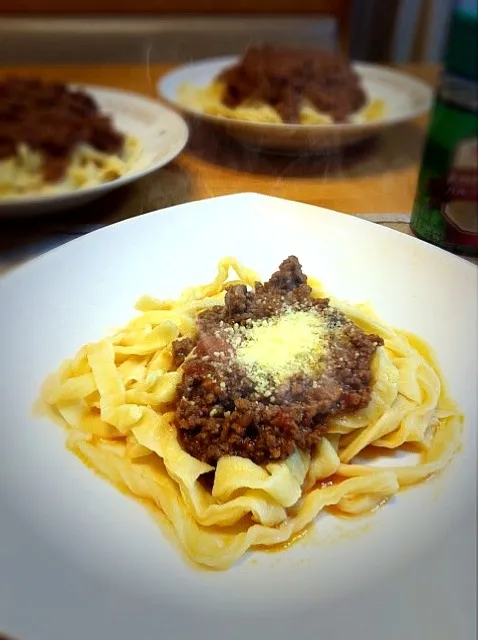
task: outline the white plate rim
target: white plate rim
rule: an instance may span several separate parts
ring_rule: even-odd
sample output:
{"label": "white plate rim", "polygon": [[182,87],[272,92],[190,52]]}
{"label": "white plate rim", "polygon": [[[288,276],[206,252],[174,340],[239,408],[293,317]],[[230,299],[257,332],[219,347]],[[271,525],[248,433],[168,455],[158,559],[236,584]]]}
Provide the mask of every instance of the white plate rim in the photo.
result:
{"label": "white plate rim", "polygon": [[107,233],[113,227],[117,228],[123,225],[129,225],[140,222],[147,217],[153,217],[164,212],[183,209],[203,200],[212,201],[222,201],[226,202],[237,198],[254,200],[259,199],[271,202],[275,201],[283,203],[288,202],[320,210],[332,216],[347,216],[348,223],[356,224],[360,227],[372,225],[382,234],[401,237],[401,241],[413,245],[417,244],[427,251],[440,255],[444,259],[459,263],[472,271],[478,270],[478,266],[468,261],[459,255],[447,251],[416,236],[405,234],[390,227],[379,225],[368,219],[352,214],[317,205],[309,204],[297,200],[275,196],[266,195],[259,192],[248,191],[230,194],[213,196],[196,201],[187,202],[148,212],[109,224],[78,237],[73,238],[68,242],[53,248],[38,256],[33,257],[26,262],[12,267],[9,271],[0,277],[0,283],[2,283],[44,261],[50,259],[52,255],[58,252],[67,251],[72,244],[87,242],[90,236]]}

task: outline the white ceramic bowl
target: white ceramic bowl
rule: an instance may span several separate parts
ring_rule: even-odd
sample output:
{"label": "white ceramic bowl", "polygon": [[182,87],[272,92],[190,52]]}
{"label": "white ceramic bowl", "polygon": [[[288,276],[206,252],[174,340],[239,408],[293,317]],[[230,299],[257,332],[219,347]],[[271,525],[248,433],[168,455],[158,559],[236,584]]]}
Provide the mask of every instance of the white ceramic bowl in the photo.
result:
{"label": "white ceramic bowl", "polygon": [[[22,266],[0,280],[0,408],[0,629],[22,640],[181,640],[242,639],[281,640],[314,638],[364,640],[464,640],[474,637],[476,525],[476,476],[478,269],[464,260],[408,236],[353,217],[317,207],[253,194],[242,194],[194,202],[131,219],[84,236]],[[145,508],[87,469],[64,445],[65,435],[57,425],[32,413],[32,406],[47,373],[86,342],[102,338],[109,328],[123,325],[134,315],[133,304],[142,293],[161,298],[175,298],[184,287],[212,280],[219,257],[232,254],[266,278],[292,252],[299,257],[305,272],[320,278],[329,292],[352,302],[370,300],[385,322],[419,334],[434,347],[453,394],[466,415],[463,450],[438,477],[403,492],[370,517],[341,519],[323,513],[310,536],[282,553],[250,553],[227,572],[202,571],[189,566]]]}
{"label": "white ceramic bowl", "polygon": [[93,96],[102,111],[110,115],[116,128],[122,132],[140,139],[141,154],[128,172],[119,178],[109,182],[78,190],[52,194],[36,194],[7,198],[0,198],[0,217],[11,217],[23,215],[39,215],[79,206],[87,203],[115,189],[140,178],[160,168],[171,161],[182,151],[188,140],[188,128],[183,118],[173,111],[155,100],[139,94],[103,87],[84,85],[74,85]]}
{"label": "white ceramic bowl", "polygon": [[428,85],[406,74],[384,67],[371,64],[357,63],[353,66],[361,77],[365,89],[371,99],[381,99],[385,102],[386,110],[383,118],[371,122],[317,125],[262,123],[240,120],[206,114],[193,107],[182,105],[178,99],[178,89],[185,83],[203,87],[208,86],[221,71],[237,61],[237,57],[227,57],[201,61],[176,68],[158,81],[157,89],[160,96],[172,105],[190,116],[194,116],[218,126],[246,145],[270,151],[296,153],[314,152],[349,145],[368,138],[393,125],[415,118],[428,110],[431,104],[432,92]]}

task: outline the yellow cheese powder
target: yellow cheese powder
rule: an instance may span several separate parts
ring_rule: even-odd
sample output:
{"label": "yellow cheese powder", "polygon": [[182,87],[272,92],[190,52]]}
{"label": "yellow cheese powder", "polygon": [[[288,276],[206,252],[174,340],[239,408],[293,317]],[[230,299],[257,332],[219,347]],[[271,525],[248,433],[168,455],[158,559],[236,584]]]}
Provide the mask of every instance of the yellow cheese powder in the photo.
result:
{"label": "yellow cheese powder", "polygon": [[236,341],[236,356],[238,361],[245,369],[248,376],[255,384],[257,391],[264,393],[299,372],[310,374],[317,370],[321,354],[325,352],[328,330],[323,318],[315,311],[298,311],[288,310],[279,316],[253,321],[249,327],[242,328],[240,338]]}

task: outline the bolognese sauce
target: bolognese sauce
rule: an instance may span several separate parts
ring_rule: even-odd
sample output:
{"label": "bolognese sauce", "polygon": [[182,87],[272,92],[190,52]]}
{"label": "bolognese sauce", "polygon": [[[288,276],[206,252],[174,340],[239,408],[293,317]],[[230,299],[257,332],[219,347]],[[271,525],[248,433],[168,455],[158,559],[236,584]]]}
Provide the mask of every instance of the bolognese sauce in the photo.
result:
{"label": "bolognese sauce", "polygon": [[367,334],[349,320],[325,298],[314,299],[297,257],[291,256],[285,260],[266,284],[257,283],[252,291],[243,285],[232,286],[226,291],[225,304],[202,312],[197,319],[198,333],[195,342],[189,339],[177,340],[173,345],[176,364],[183,366],[183,379],[180,385],[176,417],[179,439],[185,450],[193,456],[214,465],[222,456],[233,455],[247,458],[260,465],[285,460],[296,448],[309,452],[327,430],[327,420],[330,416],[358,410],[366,406],[370,400],[372,383],[371,363],[376,349],[384,343],[380,336]]}
{"label": "bolognese sauce", "polygon": [[235,108],[248,99],[265,102],[275,108],[285,123],[298,123],[301,107],[304,100],[308,101],[319,111],[330,115],[335,122],[343,122],[351,114],[365,105],[366,95],[359,77],[347,59],[340,54],[324,51],[304,50],[268,45],[250,48],[240,62],[224,70],[219,78],[226,86],[223,102],[227,107]]}

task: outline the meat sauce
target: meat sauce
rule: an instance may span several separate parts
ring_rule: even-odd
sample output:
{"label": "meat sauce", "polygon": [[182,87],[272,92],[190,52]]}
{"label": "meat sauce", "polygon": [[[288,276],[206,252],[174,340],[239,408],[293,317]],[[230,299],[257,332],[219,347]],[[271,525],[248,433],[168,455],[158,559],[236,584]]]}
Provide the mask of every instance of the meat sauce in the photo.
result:
{"label": "meat sauce", "polygon": [[[366,334],[336,309],[329,306],[328,298],[314,299],[297,258],[291,256],[281,264],[279,269],[265,284],[257,283],[251,292],[243,285],[232,286],[227,290],[224,306],[218,306],[201,313],[197,318],[198,334],[196,342],[189,339],[177,340],[173,346],[177,366],[183,361],[183,376],[176,413],[178,436],[183,448],[196,458],[215,465],[220,457],[227,455],[243,456],[260,465],[284,460],[297,448],[307,452],[318,443],[327,429],[327,419],[332,415],[354,411],[365,407],[370,399],[372,381],[371,364],[374,353],[383,342],[379,336]],[[244,344],[251,345],[250,336],[274,326],[285,318],[295,318],[304,314],[321,326],[320,349],[309,351],[288,376],[277,379],[239,357]],[[270,343],[270,352],[282,357],[281,347]]]}
{"label": "meat sauce", "polygon": [[323,51],[301,50],[267,45],[251,48],[239,63],[227,69],[218,78],[226,84],[226,90],[223,101],[226,106],[234,108],[249,99],[265,102],[275,108],[285,123],[298,123],[303,100],[307,100],[319,111],[330,115],[335,122],[344,122],[348,116],[365,105],[366,95],[361,85],[359,76],[355,72],[346,58],[338,54]]}

